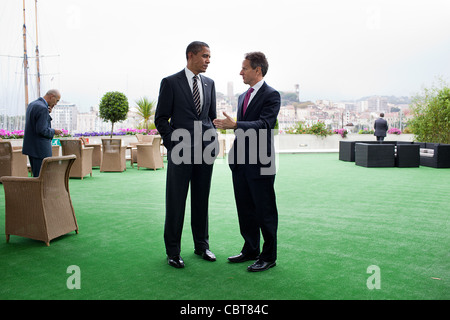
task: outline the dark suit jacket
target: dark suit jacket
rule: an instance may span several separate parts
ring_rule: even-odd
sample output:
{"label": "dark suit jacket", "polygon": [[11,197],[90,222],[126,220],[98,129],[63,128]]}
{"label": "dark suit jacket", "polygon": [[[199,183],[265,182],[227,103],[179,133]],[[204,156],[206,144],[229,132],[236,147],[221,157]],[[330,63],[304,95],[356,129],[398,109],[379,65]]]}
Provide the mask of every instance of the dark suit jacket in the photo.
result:
{"label": "dark suit jacket", "polygon": [[[203,93],[203,102],[202,111],[199,116],[196,111],[192,94],[184,69],[173,75],[163,79],[161,83],[155,118],[155,125],[163,139],[164,146],[170,151],[176,143],[171,141],[172,132],[177,129],[187,129],[191,135],[191,143],[193,146],[194,140],[194,121],[202,121],[202,138],[204,132],[209,129],[215,129],[212,122],[216,117],[216,102],[215,85],[213,80],[202,75],[200,76]],[[203,141],[203,147],[213,142],[211,141]],[[218,144],[217,138],[214,142]]]}
{"label": "dark suit jacket", "polygon": [[[265,81],[262,86],[251,101],[247,108],[245,115],[243,115],[243,103],[245,96],[245,92],[238,98],[237,123],[237,129],[235,130],[236,138],[230,151],[229,156],[229,162],[231,170],[235,170],[239,166],[243,165],[246,166],[246,172],[256,177],[261,177],[261,168],[273,166],[273,174],[275,174],[275,163],[267,163],[267,157],[272,157],[274,162],[273,138],[271,132],[275,125],[280,108],[281,100],[279,92],[268,85]],[[251,143],[252,138],[246,139],[245,148],[245,155],[240,154],[237,144],[244,142],[239,137],[239,129],[248,134],[251,129],[256,133],[256,142]],[[252,163],[251,158],[256,151],[256,163]],[[266,129],[266,135],[262,135],[260,129]],[[265,142],[265,151],[260,148]],[[246,164],[240,164],[244,158]],[[266,141],[259,141],[266,138]]]}
{"label": "dark suit jacket", "polygon": [[378,118],[380,119],[375,120],[374,127],[375,130],[374,135],[377,136],[381,136],[386,137],[386,133],[388,129],[388,124],[386,120],[382,118]]}
{"label": "dark suit jacket", "polygon": [[26,120],[23,143],[22,153],[31,156],[31,157],[43,159],[52,156],[52,149],[51,142],[55,132],[55,130],[51,128],[51,121],[52,119],[49,113],[48,105],[44,99],[41,96],[40,98],[30,103],[27,108],[26,113]]}

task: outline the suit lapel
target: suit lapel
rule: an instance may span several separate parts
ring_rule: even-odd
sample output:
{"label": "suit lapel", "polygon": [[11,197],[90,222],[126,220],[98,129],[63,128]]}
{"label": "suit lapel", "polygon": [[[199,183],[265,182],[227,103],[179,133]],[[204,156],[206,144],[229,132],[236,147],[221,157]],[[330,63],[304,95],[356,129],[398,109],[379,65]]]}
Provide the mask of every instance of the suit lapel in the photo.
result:
{"label": "suit lapel", "polygon": [[202,87],[203,97],[203,102],[202,111],[200,116],[197,113],[194,102],[192,93],[187,79],[183,69],[178,75],[179,83],[184,95],[185,95],[186,99],[189,103],[191,108],[195,115],[199,117],[207,110],[204,109],[208,109],[207,106],[209,106],[211,98],[210,92],[207,81],[200,75],[199,76],[200,80],[199,85],[203,86]]}
{"label": "suit lapel", "polygon": [[237,117],[237,120],[240,121],[243,119],[242,111],[243,107],[243,102],[245,97],[245,93],[243,94],[241,94],[238,99]]}
{"label": "suit lapel", "polygon": [[211,100],[210,92],[207,81],[200,75],[199,76],[201,80],[201,81],[203,96],[203,103],[201,115],[203,115],[206,109],[208,109],[208,107],[206,107],[210,105],[210,98]]}
{"label": "suit lapel", "polygon": [[[267,84],[264,81],[264,83],[250,102],[247,107],[246,113],[244,114],[242,119],[244,120],[248,119],[246,118],[255,111],[256,107],[254,107],[258,105],[258,102],[264,94]],[[243,97],[241,104],[241,111],[242,113],[243,102],[244,98]],[[245,94],[241,96],[245,97]]]}
{"label": "suit lapel", "polygon": [[182,91],[185,96],[186,101],[188,102],[190,106],[194,113],[195,114],[197,114],[191,90],[187,79],[184,70],[183,70],[179,73],[178,74],[179,84]]}

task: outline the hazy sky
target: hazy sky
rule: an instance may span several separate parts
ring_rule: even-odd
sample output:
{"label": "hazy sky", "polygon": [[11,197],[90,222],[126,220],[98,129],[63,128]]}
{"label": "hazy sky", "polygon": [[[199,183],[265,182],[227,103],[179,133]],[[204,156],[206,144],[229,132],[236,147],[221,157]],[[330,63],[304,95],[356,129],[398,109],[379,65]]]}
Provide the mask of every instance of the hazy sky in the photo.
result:
{"label": "hazy sky", "polygon": [[[450,74],[450,0],[392,0],[388,1],[366,0],[255,0],[200,1],[188,0],[38,0],[39,46],[41,56],[59,55],[41,59],[44,91],[54,86],[60,89],[64,100],[76,103],[82,111],[97,105],[105,92],[116,90],[126,93],[132,107],[137,98],[144,96],[157,100],[161,78],[184,69],[186,64],[185,49],[192,40],[199,40],[208,43],[211,49],[211,63],[205,75],[215,80],[216,90],[226,94],[228,82],[233,82],[235,94],[247,89],[239,75],[244,52],[261,51],[267,55],[270,67],[265,81],[280,91],[293,91],[295,83],[300,85],[301,100],[329,99],[334,100],[350,100],[369,95],[386,95],[409,96],[418,93],[423,85],[430,85],[438,75],[448,81]],[[0,0],[0,55],[23,55],[22,25],[23,21],[22,0]],[[23,96],[20,59],[1,57],[0,113],[5,104],[23,110],[18,98],[11,98],[5,103],[6,96]],[[28,56],[34,56],[34,0],[27,0]],[[14,79],[5,81],[6,73]],[[29,99],[34,99],[36,94],[32,91]]]}

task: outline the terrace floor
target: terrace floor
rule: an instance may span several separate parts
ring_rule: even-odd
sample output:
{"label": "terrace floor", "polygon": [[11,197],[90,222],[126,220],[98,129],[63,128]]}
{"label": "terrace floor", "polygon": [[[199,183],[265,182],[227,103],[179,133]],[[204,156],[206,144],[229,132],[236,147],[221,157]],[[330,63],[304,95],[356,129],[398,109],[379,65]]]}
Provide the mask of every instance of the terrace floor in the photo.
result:
{"label": "terrace floor", "polygon": [[[217,262],[207,262],[194,254],[190,223],[189,199],[187,206],[181,253],[186,265],[185,269],[175,269],[167,265],[163,240],[165,183],[166,169],[150,170],[127,167],[124,173],[101,173],[98,168],[93,170],[93,177],[70,179],[70,192],[80,230],[79,235],[73,232],[52,241],[47,248],[43,242],[12,236],[9,244],[5,243],[4,226],[5,202],[3,188],[0,184],[0,299],[60,299],[241,300],[257,300],[418,299],[450,299],[450,237],[449,220],[450,169],[414,168],[364,168],[348,162],[339,161],[337,153],[323,154],[279,154],[276,187],[279,214],[278,259],[276,267],[261,273],[248,273],[245,268],[251,263],[229,264],[226,257],[239,253],[243,242],[239,232],[230,171],[224,159],[218,159],[215,164],[210,199],[210,247],[217,257]],[[68,290],[66,283],[69,277],[68,267],[74,265],[80,268],[81,289]],[[379,289],[369,289],[367,283],[372,274],[369,268],[374,265],[379,268]]]}

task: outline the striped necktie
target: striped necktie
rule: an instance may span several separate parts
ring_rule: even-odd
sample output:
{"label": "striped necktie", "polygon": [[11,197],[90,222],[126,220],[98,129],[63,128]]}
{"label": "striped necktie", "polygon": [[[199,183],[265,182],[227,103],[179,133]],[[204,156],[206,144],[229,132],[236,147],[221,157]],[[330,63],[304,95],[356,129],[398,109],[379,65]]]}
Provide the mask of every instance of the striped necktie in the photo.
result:
{"label": "striped necktie", "polygon": [[199,76],[194,76],[193,79],[193,95],[194,103],[198,114],[199,116],[201,112],[200,95],[197,83],[198,77]]}

